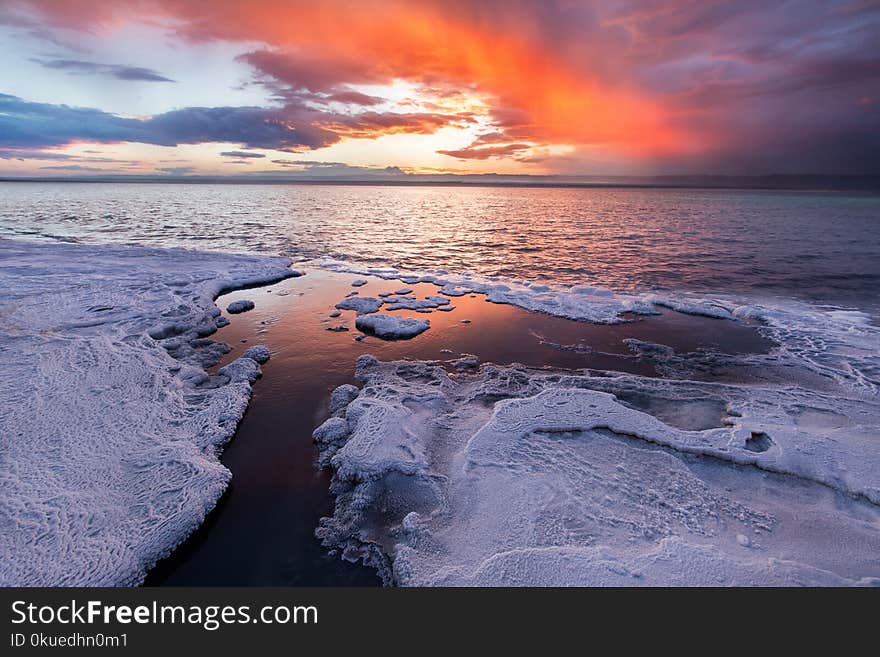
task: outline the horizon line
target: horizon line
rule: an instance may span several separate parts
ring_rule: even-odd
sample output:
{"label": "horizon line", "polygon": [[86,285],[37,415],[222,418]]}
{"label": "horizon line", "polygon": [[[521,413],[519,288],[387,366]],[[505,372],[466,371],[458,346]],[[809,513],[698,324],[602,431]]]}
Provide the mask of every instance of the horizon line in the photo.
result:
{"label": "horizon line", "polygon": [[378,175],[345,177],[293,176],[282,177],[271,175],[249,174],[228,175],[200,174],[163,175],[149,174],[120,174],[70,176],[0,176],[0,182],[53,183],[120,183],[205,184],[261,184],[395,186],[525,187],[548,188],[661,188],[748,189],[820,191],[880,191],[880,174],[755,174],[751,175],[709,174],[613,175],[511,174],[484,173],[474,174],[405,174],[405,178]]}

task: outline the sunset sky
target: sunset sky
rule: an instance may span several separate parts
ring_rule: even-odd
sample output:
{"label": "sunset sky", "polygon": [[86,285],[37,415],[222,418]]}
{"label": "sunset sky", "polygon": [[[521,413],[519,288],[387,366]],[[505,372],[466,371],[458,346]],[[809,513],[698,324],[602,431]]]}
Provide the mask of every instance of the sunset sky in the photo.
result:
{"label": "sunset sky", "polygon": [[758,174],[775,173],[880,174],[880,2],[869,0],[827,2],[723,1],[425,1],[327,2],[212,0],[1,0],[0,13],[3,64],[0,68],[0,175],[74,176],[114,173],[179,176],[188,174],[328,176],[400,175],[404,173],[603,174]]}

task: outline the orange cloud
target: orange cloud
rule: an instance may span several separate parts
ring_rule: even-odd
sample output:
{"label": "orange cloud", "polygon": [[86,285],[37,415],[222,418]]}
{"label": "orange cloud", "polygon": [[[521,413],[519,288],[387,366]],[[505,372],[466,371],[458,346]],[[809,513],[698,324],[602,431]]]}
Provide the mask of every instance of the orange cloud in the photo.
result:
{"label": "orange cloud", "polygon": [[[666,110],[654,100],[620,83],[611,83],[590,72],[589,62],[573,63],[554,52],[531,32],[529,16],[517,15],[523,8],[514,2],[479,8],[467,3],[398,1],[358,2],[345,1],[323,2],[276,0],[248,3],[237,0],[142,0],[123,5],[92,0],[38,0],[34,3],[62,24],[85,23],[92,29],[111,28],[128,19],[165,21],[191,40],[221,39],[263,42],[268,48],[248,55],[247,60],[281,85],[325,93],[344,93],[349,84],[387,84],[398,78],[427,86],[442,85],[482,96],[488,105],[491,119],[510,141],[612,148],[636,155],[682,150],[693,138],[670,126]],[[370,137],[370,129],[350,129],[351,136]],[[377,125],[376,135],[390,131]]]}
{"label": "orange cloud", "polygon": [[[512,20],[500,26],[472,11],[446,3],[381,2],[359,3],[340,2],[318,3],[265,2],[242,9],[240,3],[221,0],[203,6],[204,13],[186,15],[185,32],[193,38],[258,38],[275,49],[276,65],[265,68],[267,72],[314,89],[342,83],[381,84],[398,78],[428,85],[439,83],[482,94],[490,105],[492,118],[511,140],[596,146],[612,146],[636,153],[652,153],[683,148],[691,139],[669,125],[665,111],[657,102],[630,89],[609,84],[542,47],[526,30],[511,29]],[[189,2],[184,8],[192,10],[197,6]],[[177,2],[168,7],[182,9]]]}

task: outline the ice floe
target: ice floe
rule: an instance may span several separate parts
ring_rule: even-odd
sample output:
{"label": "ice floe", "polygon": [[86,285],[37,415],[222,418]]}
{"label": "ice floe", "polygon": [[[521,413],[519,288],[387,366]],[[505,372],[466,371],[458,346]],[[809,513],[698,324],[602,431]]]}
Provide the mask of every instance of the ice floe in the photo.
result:
{"label": "ice floe", "polygon": [[873,394],[880,392],[880,327],[866,314],[855,310],[820,306],[790,299],[761,299],[737,297],[728,294],[709,297],[681,292],[622,294],[586,284],[567,287],[529,281],[443,272],[412,272],[391,268],[378,268],[329,259],[319,259],[315,265],[329,270],[403,281],[409,284],[430,283],[439,287],[439,293],[447,297],[461,296],[473,292],[484,294],[487,301],[515,305],[528,310],[570,319],[595,323],[618,323],[627,320],[627,314],[644,315],[657,314],[662,307],[684,313],[726,320],[756,320],[762,323],[758,330],[780,344],[777,352],[787,358],[795,358],[803,365],[808,365],[816,376]]}
{"label": "ice floe", "polygon": [[429,320],[410,319],[386,314],[369,314],[356,317],[356,329],[383,339],[408,339],[416,336],[430,328]]}
{"label": "ice floe", "polygon": [[335,307],[341,310],[355,310],[358,315],[368,314],[377,312],[385,302],[384,300],[372,297],[350,297],[336,304]]}
{"label": "ice floe", "polygon": [[230,472],[218,461],[218,453],[234,431],[245,410],[260,365],[251,357],[239,358],[209,377],[204,368],[215,364],[229,348],[205,339],[220,325],[220,311],[212,301],[224,291],[274,282],[294,275],[286,258],[233,255],[173,249],[0,241],[0,399],[0,554],[0,585],[133,585],[142,581],[147,570],[168,553],[201,523],[229,482]]}
{"label": "ice floe", "polygon": [[402,296],[386,303],[385,310],[393,311],[396,310],[418,310],[433,309],[450,304],[450,299],[436,295],[428,295],[423,299],[419,299],[413,296]]}
{"label": "ice floe", "polygon": [[252,310],[255,306],[254,302],[250,300],[238,300],[231,303],[227,306],[227,311],[231,314],[237,314],[245,312]]}
{"label": "ice floe", "polygon": [[381,363],[371,356],[360,357],[356,373],[364,386],[356,398],[349,387],[337,394],[332,417],[315,432],[322,462],[334,470],[335,514],[323,520],[317,533],[326,545],[375,566],[387,582],[406,585],[829,585],[880,584],[880,453],[876,448],[880,400],[840,390],[838,396],[787,386],[736,385],[585,372],[577,373],[488,365],[451,374],[437,363],[404,361]]}

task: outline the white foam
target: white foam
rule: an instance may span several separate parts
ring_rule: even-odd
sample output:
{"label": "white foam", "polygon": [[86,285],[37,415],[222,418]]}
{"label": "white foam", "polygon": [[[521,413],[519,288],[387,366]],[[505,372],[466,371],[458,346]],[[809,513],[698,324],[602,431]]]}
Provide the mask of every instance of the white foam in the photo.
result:
{"label": "white foam", "polygon": [[212,300],[223,291],[277,281],[293,274],[287,259],[122,246],[92,246],[0,240],[0,288],[3,298],[0,314],[0,530],[0,585],[133,585],[142,581],[146,572],[200,524],[225,488],[231,474],[216,458],[244,413],[259,366],[251,357],[238,359],[210,378],[204,370],[229,349],[203,339],[215,331],[222,318]]}

